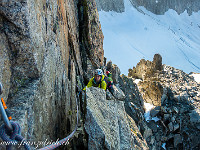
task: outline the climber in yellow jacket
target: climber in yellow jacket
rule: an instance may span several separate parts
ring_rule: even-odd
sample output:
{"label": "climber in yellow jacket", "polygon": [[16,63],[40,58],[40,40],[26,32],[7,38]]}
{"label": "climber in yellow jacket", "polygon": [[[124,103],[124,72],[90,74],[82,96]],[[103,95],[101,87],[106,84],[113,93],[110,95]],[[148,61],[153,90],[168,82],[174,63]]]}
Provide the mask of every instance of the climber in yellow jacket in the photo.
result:
{"label": "climber in yellow jacket", "polygon": [[85,91],[87,86],[88,88],[93,86],[94,87],[98,87],[104,89],[105,91],[107,86],[105,80],[104,81],[105,76],[103,74],[102,70],[100,69],[96,69],[95,72],[95,76],[92,78],[90,80],[87,85],[83,90]]}

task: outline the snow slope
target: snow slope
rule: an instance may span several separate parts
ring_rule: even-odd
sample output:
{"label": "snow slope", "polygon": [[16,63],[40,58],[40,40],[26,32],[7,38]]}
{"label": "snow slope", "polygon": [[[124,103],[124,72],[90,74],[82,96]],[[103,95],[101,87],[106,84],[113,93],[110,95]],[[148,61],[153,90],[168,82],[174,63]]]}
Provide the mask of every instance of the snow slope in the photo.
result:
{"label": "snow slope", "polygon": [[134,66],[143,58],[147,60],[152,60],[155,53],[160,53],[163,59],[163,63],[182,70],[187,73],[192,72],[200,72],[200,60],[199,62],[200,54],[200,12],[194,13],[190,16],[185,12],[179,15],[173,10],[170,10],[163,15],[156,15],[148,11],[143,7],[137,9],[132,6],[128,0],[125,0],[125,12],[121,13],[100,11],[99,14],[101,24],[104,37],[104,50],[105,56],[108,60],[112,60],[113,63],[118,65],[122,73],[128,75],[128,69]]}

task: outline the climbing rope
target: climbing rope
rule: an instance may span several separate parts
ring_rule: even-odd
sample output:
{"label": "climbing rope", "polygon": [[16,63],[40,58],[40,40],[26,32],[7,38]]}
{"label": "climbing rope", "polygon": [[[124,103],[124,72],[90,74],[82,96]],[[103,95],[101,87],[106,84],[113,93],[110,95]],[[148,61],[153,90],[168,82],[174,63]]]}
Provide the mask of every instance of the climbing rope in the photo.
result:
{"label": "climbing rope", "polygon": [[[0,128],[0,136],[2,140],[6,143],[6,148],[7,150],[11,150],[12,145],[16,145],[19,142],[25,141],[23,137],[21,135],[21,130],[19,124],[16,122],[11,122],[10,120],[12,119],[7,109],[7,107],[3,99],[4,98],[1,98],[0,107],[0,112],[2,116],[4,123]],[[23,144],[26,150],[30,150],[29,144],[28,146],[26,143],[26,142]],[[0,90],[2,90],[2,85],[0,85]],[[0,91],[1,94],[3,92],[1,91]]]}
{"label": "climbing rope", "polygon": [[0,127],[0,136],[4,142],[5,142],[7,146],[6,147],[7,150],[11,150],[11,146],[14,145],[15,145],[19,142],[23,142],[23,144],[26,150],[30,150],[30,146],[24,142],[22,141],[25,141],[23,137],[21,135],[21,130],[19,124],[16,122],[10,122],[12,126],[13,130],[12,132],[6,128],[8,127],[5,126],[5,124]]}
{"label": "climbing rope", "polygon": [[[46,147],[39,149],[40,150],[52,150],[60,146],[69,141],[70,137],[71,139],[72,137],[76,131],[78,126],[78,103],[77,98],[76,96],[76,100],[77,112],[77,122],[75,128],[70,135],[59,141],[54,144],[46,146]],[[78,98],[81,92],[78,92],[80,93],[78,95],[77,94]]]}
{"label": "climbing rope", "polygon": [[[0,112],[2,116],[4,123],[0,128],[0,136],[2,140],[6,143],[6,148],[7,150],[11,150],[12,145],[16,145],[19,142],[23,142],[23,144],[26,150],[30,150],[31,149],[30,147],[25,140],[21,135],[21,132],[20,125],[16,122],[9,121],[11,120],[11,117],[8,112],[7,107],[2,97],[2,102],[0,102]],[[77,98],[80,95],[81,91],[80,91],[77,96],[76,98],[77,116],[77,122],[75,128],[70,135],[63,139],[59,141],[54,144],[52,144],[38,150],[52,150],[60,146],[69,141],[70,137],[71,139],[72,137],[76,131],[78,126],[78,103]],[[0,82],[0,96],[2,93],[2,86]]]}

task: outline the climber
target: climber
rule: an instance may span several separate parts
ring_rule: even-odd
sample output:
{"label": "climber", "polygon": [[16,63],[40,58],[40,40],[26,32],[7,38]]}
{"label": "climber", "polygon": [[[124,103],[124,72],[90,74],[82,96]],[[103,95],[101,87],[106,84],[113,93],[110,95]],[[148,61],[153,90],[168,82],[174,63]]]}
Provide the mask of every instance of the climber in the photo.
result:
{"label": "climber", "polygon": [[104,79],[105,77],[103,74],[102,70],[100,69],[96,69],[95,72],[95,76],[92,78],[90,80],[87,85],[83,90],[85,91],[87,86],[88,88],[93,86],[94,87],[98,87],[103,89],[106,90],[106,83]]}
{"label": "climber", "polygon": [[106,72],[107,77],[106,75],[105,80],[107,84],[107,88],[113,96],[114,92],[113,83],[113,81],[111,72],[107,71]]}

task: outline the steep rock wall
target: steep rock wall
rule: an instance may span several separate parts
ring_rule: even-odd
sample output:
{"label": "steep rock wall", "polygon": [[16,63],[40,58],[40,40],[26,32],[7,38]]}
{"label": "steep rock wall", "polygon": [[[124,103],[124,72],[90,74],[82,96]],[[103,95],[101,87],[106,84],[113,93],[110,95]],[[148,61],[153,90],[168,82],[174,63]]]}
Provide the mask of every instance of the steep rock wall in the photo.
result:
{"label": "steep rock wall", "polygon": [[[76,95],[76,87],[78,84],[81,89],[83,85],[83,76],[95,68],[103,65],[103,36],[99,22],[95,2],[90,0],[66,0],[48,1],[44,0],[40,1],[28,0],[23,1],[19,0],[4,0],[0,2],[0,46],[1,44],[0,59],[1,63],[0,78],[5,90],[2,96],[6,101],[11,111],[13,119],[19,122],[22,128],[22,135],[28,140],[35,142],[49,140],[55,141],[67,135],[74,129],[76,122],[76,105],[75,101]],[[85,64],[91,64],[90,71]],[[82,37],[86,37],[85,41]],[[84,33],[85,30],[89,32]],[[34,147],[37,145],[31,145]]]}

